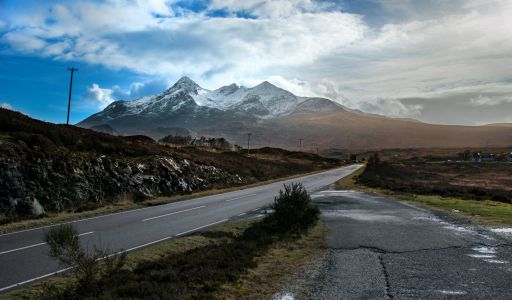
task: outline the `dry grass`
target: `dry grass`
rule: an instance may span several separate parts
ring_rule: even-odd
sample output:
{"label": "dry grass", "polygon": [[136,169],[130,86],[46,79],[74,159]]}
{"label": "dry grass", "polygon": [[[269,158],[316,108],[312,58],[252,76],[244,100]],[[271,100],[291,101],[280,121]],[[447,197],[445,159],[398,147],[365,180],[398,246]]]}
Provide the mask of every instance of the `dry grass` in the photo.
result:
{"label": "dry grass", "polygon": [[322,224],[317,224],[308,234],[293,242],[285,241],[279,242],[275,245],[264,255],[256,258],[257,267],[250,270],[235,283],[225,284],[215,296],[219,299],[270,299],[271,296],[281,291],[284,286],[295,276],[296,271],[302,267],[307,265],[321,252],[325,251],[325,237],[327,233],[327,227]]}

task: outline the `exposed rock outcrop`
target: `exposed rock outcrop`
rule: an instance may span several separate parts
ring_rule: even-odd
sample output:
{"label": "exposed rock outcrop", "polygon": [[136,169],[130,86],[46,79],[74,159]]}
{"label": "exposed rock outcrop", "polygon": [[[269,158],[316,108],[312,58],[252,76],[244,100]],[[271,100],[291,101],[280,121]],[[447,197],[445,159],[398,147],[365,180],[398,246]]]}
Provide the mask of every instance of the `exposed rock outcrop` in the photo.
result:
{"label": "exposed rock outcrop", "polygon": [[41,215],[48,211],[61,211],[70,208],[76,208],[102,205],[109,201],[114,201],[121,195],[130,197],[135,201],[151,197],[196,191],[215,187],[241,184],[245,181],[237,175],[211,165],[203,165],[170,156],[151,156],[135,158],[108,157],[104,155],[98,156],[73,155],[32,160],[12,159],[0,159],[0,212],[7,216],[18,215]]}

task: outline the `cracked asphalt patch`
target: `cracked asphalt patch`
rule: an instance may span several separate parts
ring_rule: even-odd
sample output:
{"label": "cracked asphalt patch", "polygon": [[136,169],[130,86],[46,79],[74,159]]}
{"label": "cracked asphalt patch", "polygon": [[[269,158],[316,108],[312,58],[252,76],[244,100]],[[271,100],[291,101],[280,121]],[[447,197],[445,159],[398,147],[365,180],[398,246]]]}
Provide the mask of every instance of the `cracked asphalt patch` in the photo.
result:
{"label": "cracked asphalt patch", "polygon": [[512,250],[511,241],[490,231],[468,223],[455,217],[419,208],[382,197],[355,191],[330,191],[313,194],[313,198],[322,210],[322,221],[330,227],[327,243],[330,249],[317,275],[309,281],[307,289],[308,298],[323,299],[511,299],[512,291]]}

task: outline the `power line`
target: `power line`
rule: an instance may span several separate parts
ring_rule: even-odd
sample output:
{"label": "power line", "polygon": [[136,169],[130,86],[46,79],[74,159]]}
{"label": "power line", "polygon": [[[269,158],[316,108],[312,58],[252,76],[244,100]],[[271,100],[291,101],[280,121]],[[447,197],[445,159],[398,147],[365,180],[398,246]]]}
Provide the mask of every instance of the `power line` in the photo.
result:
{"label": "power line", "polygon": [[70,84],[68,100],[68,104],[67,119],[66,124],[69,125],[70,110],[71,102],[72,90],[73,76],[75,71],[79,71],[77,70],[79,69],[71,67],[73,68],[68,68],[69,71],[71,71],[70,76]]}

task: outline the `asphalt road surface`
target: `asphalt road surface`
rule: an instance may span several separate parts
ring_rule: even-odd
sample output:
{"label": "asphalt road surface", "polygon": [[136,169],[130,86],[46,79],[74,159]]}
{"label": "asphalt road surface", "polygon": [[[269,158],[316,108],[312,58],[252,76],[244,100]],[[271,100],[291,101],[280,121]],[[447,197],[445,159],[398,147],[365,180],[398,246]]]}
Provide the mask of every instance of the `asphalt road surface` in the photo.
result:
{"label": "asphalt road surface", "polygon": [[[131,251],[170,239],[185,235],[235,218],[245,217],[272,203],[274,197],[282,187],[284,183],[299,182],[303,183],[308,191],[315,191],[332,183],[357,169],[361,165],[353,165],[307,176],[227,193],[163,205],[145,208],[89,218],[71,222],[79,233],[82,244],[88,247],[96,245],[116,251],[122,250]],[[56,261],[48,257],[48,246],[44,243],[43,238],[49,226],[0,235],[0,292],[4,291],[65,271]]]}
{"label": "asphalt road surface", "polygon": [[328,243],[330,252],[321,264],[319,271],[309,283],[310,297],[317,299],[500,299],[512,299],[512,250],[510,234],[496,233],[510,231],[510,229],[491,229],[473,225],[455,217],[418,208],[411,205],[361,192],[349,191],[321,191],[313,195],[314,201],[321,207],[323,220],[330,228]]}

